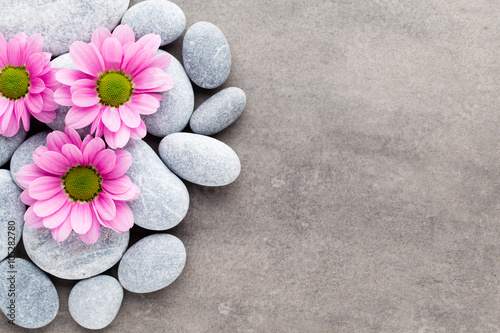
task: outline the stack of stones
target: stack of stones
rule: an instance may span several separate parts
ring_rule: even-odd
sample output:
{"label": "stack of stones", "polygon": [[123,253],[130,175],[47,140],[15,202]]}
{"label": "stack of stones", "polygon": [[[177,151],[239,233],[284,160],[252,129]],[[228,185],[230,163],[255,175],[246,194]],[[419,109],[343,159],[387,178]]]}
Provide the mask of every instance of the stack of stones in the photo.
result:
{"label": "stack of stones", "polygon": [[[12,278],[0,280],[0,308],[10,321],[25,328],[38,328],[49,324],[56,316],[59,306],[57,290],[45,272],[62,279],[80,280],[72,289],[69,298],[69,311],[77,323],[88,329],[101,329],[110,324],[118,314],[124,295],[123,288],[133,293],[149,293],[165,288],[181,274],[186,262],[186,251],[182,241],[164,231],[173,228],[183,220],[189,207],[189,193],[182,179],[203,186],[223,186],[232,183],[238,176],[241,168],[239,158],[229,146],[211,136],[231,125],[242,113],[246,103],[245,93],[240,88],[230,87],[222,89],[194,110],[194,93],[192,83],[204,89],[220,88],[228,77],[231,69],[231,54],[228,42],[222,31],[211,22],[197,22],[185,32],[182,47],[183,64],[173,57],[167,72],[174,80],[174,88],[164,93],[160,108],[155,114],[144,117],[149,133],[160,138],[159,155],[143,140],[132,140],[124,148],[133,156],[133,163],[127,174],[141,190],[140,198],[129,203],[137,226],[157,232],[140,240],[129,248],[130,232],[120,234],[102,227],[99,240],[93,245],[84,244],[74,232],[64,242],[56,242],[47,228],[32,229],[24,225],[23,218],[26,208],[18,198],[23,188],[16,182],[16,174],[22,166],[33,162],[32,155],[36,148],[46,144],[47,131],[34,134],[25,140],[27,133],[22,130],[12,138],[0,137],[0,165],[5,165],[10,159],[10,170],[0,168],[0,273]],[[3,10],[0,31],[8,39],[21,30],[29,34],[40,33],[45,37],[44,50],[57,56],[52,62],[52,67],[75,68],[67,52],[72,42],[78,40],[89,42],[94,29],[103,26],[111,30],[120,23],[130,25],[138,38],[150,33],[160,34],[164,46],[177,40],[186,29],[186,17],[178,6],[168,0],[146,0],[128,9],[130,0],[97,0],[93,1],[39,0],[34,4],[29,0],[0,0],[0,6]],[[65,116],[69,108],[61,106],[57,111],[57,119],[48,126],[54,130],[63,130]],[[13,247],[21,240],[31,261],[14,257]],[[101,274],[118,263],[117,278]],[[78,131],[83,135],[89,133],[89,128]],[[15,297],[8,293],[9,288],[15,289]],[[15,312],[11,308],[12,298],[15,303]],[[189,127],[192,132],[182,132]]]}

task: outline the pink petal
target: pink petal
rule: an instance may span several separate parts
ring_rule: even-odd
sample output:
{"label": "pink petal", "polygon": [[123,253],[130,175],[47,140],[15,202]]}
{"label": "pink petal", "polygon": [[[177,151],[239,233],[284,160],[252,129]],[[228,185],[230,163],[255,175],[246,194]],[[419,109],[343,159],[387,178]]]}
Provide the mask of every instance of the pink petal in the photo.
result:
{"label": "pink petal", "polygon": [[56,110],[59,105],[54,101],[53,95],[53,91],[50,89],[46,87],[47,88],[43,91],[42,91],[41,95],[43,99],[43,104],[42,111],[52,111]]}
{"label": "pink petal", "polygon": [[71,85],[77,81],[79,80],[86,79],[92,79],[93,77],[79,70],[71,69],[60,69],[55,75],[56,79],[61,83],[67,85]]}
{"label": "pink petal", "polygon": [[45,200],[39,200],[32,206],[35,213],[37,215],[40,217],[46,217],[53,214],[59,210],[68,200],[68,195],[61,191],[60,193],[49,199]]}
{"label": "pink petal", "polygon": [[120,119],[120,115],[117,108],[111,107],[106,107],[103,112],[102,121],[104,124],[110,131],[115,132],[120,128],[121,121]]}
{"label": "pink petal", "polygon": [[89,135],[86,135],[82,142],[80,149],[82,151],[84,151],[86,147],[94,138],[92,135],[88,134]]}
{"label": "pink petal", "polygon": [[30,79],[30,86],[28,89],[29,93],[32,94],[37,94],[41,92],[45,89],[45,84],[43,80],[37,77]]}
{"label": "pink petal", "polygon": [[24,103],[24,99],[22,97],[21,100],[23,100],[22,105],[19,105],[18,107],[23,109],[22,111],[21,118],[23,125],[25,131],[28,131],[30,127],[30,114],[27,110]]}
{"label": "pink petal", "polygon": [[52,236],[56,241],[61,242],[65,240],[70,234],[72,230],[72,228],[69,215],[68,215],[64,221],[57,227],[53,229],[51,229]]}
{"label": "pink petal", "polygon": [[44,39],[43,36],[37,33],[32,35],[27,39],[26,46],[26,50],[25,52],[28,57],[34,53],[38,53],[42,51]]}
{"label": "pink petal", "polygon": [[8,42],[7,49],[7,60],[10,65],[14,67],[18,67],[18,66],[22,65],[22,58],[21,49],[18,41],[14,39],[12,39]]}
{"label": "pink petal", "polygon": [[39,228],[43,226],[43,219],[35,214],[33,209],[33,205],[26,210],[26,211],[24,215],[24,220],[28,227],[35,228]]}
{"label": "pink petal", "polygon": [[126,125],[122,124],[120,128],[117,132],[112,132],[106,128],[104,130],[104,137],[110,148],[114,149],[124,147],[128,142],[130,138],[130,129]]}
{"label": "pink petal", "polygon": [[74,231],[79,234],[84,234],[89,231],[92,223],[92,216],[91,207],[89,203],[83,203],[78,201],[73,204],[69,215],[70,217],[71,225]]}
{"label": "pink petal", "polygon": [[113,153],[115,153],[116,159],[115,165],[113,169],[107,173],[101,173],[103,179],[114,179],[119,177],[125,174],[125,173],[130,167],[132,163],[132,157],[130,153],[126,151],[122,150],[117,150]]}
{"label": "pink petal", "polygon": [[97,169],[99,174],[104,174],[110,172],[115,166],[116,160],[116,156],[114,151],[110,149],[105,149],[100,151],[99,151],[91,162],[92,166]]}
{"label": "pink petal", "polygon": [[152,67],[154,68],[147,68],[132,79],[135,89],[151,89],[156,88],[160,86],[166,82],[168,75],[162,70],[158,68]]}
{"label": "pink petal", "polygon": [[26,70],[28,71],[30,79],[31,78],[33,78],[37,76],[41,73],[44,68],[44,57],[39,53],[35,53],[30,56],[27,61],[26,66]]}
{"label": "pink petal", "polygon": [[134,76],[140,73],[145,67],[146,62],[154,56],[154,52],[156,52],[152,49],[147,48],[140,50],[135,56],[131,58],[126,67],[126,72],[132,74],[130,75]]}
{"label": "pink petal", "polygon": [[99,112],[101,106],[98,104],[90,107],[85,107],[73,106],[68,112],[66,116],[65,121],[66,125],[75,129],[83,128],[91,123],[95,118]]}
{"label": "pink petal", "polygon": [[53,131],[47,135],[47,137],[46,141],[48,150],[53,151],[60,153],[62,152],[62,148],[65,144],[70,143],[70,140],[66,134],[60,131]]}
{"label": "pink petal", "polygon": [[2,34],[0,32],[0,68],[3,68],[7,66],[8,65],[6,53],[8,43],[7,42]]}
{"label": "pink petal", "polygon": [[50,173],[57,175],[64,175],[68,170],[72,166],[66,157],[61,154],[61,153],[53,151],[48,151],[43,154],[37,164],[40,168]]}
{"label": "pink petal", "polygon": [[42,111],[43,101],[41,94],[32,94],[30,93],[25,97],[26,105],[31,114],[38,113]]}
{"label": "pink petal", "polygon": [[102,45],[106,39],[110,38],[111,34],[109,30],[105,28],[102,27],[95,30],[92,35],[91,41],[97,48],[100,52],[102,49]]}
{"label": "pink petal", "polygon": [[68,137],[71,143],[78,147],[79,148],[81,148],[82,141],[80,136],[77,131],[70,127],[65,127],[64,130],[64,132]]}
{"label": "pink petal", "polygon": [[73,144],[65,144],[62,148],[62,152],[63,154],[69,161],[72,165],[83,164],[83,155],[81,151],[78,147]]}
{"label": "pink petal", "polygon": [[85,146],[83,154],[84,162],[85,165],[91,164],[96,154],[101,151],[105,149],[105,144],[103,140],[101,138],[97,137],[98,138],[94,138]]}
{"label": "pink petal", "polygon": [[3,115],[2,114],[0,125],[0,134],[1,134],[6,137],[10,137],[14,135],[18,132],[19,128],[19,122],[14,115],[14,103],[15,102],[11,101],[8,108],[7,109]]}
{"label": "pink petal", "polygon": [[136,44],[140,46],[141,50],[143,48],[148,48],[153,49],[156,53],[156,50],[160,47],[161,43],[161,38],[159,35],[155,34],[147,34],[139,39],[136,43]]}
{"label": "pink petal", "polygon": [[159,54],[161,55],[157,55],[150,59],[144,64],[144,68],[153,67],[157,67],[163,70],[164,71],[166,71],[171,62],[171,56],[168,54]]}
{"label": "pink petal", "polygon": [[52,90],[54,90],[60,87],[62,85],[56,79],[56,73],[61,69],[51,69],[46,73],[42,75],[40,75],[37,77],[44,81],[45,86],[51,89]]}
{"label": "pink petal", "polygon": [[133,31],[130,26],[126,25],[118,25],[114,30],[112,34],[113,37],[118,39],[120,42],[122,46],[127,44],[128,43],[134,43],[135,41],[135,36]]}
{"label": "pink petal", "polygon": [[133,139],[137,139],[135,140],[141,139],[145,137],[147,133],[147,130],[144,122],[141,119],[141,124],[136,128],[131,129],[130,132],[130,137]]}
{"label": "pink petal", "polygon": [[21,194],[20,197],[21,201],[25,204],[30,206],[34,204],[37,200],[36,200],[29,196],[28,190],[24,190]]}
{"label": "pink petal", "polygon": [[36,164],[40,163],[41,156],[46,152],[50,150],[45,146],[40,146],[36,148],[32,156],[35,163]]}
{"label": "pink petal", "polygon": [[14,102],[14,114],[16,118],[17,119],[21,119],[22,115],[27,112],[24,101],[24,99],[22,96],[20,99]]}
{"label": "pink petal", "polygon": [[9,106],[10,104],[10,100],[5,98],[4,97],[0,95],[0,118],[3,115]]}
{"label": "pink petal", "polygon": [[71,45],[70,50],[70,55],[73,61],[78,68],[84,72],[95,77],[104,72],[104,62],[100,53],[97,48],[94,44],[87,44],[80,41],[76,41]]}
{"label": "pink petal", "polygon": [[50,123],[56,118],[56,114],[55,111],[45,111],[41,110],[43,111],[39,113],[34,113],[32,114],[34,118],[35,118],[41,122],[46,123]]}
{"label": "pink petal", "polygon": [[70,86],[62,86],[55,91],[53,96],[55,101],[59,104],[65,106],[73,106],[74,104],[72,100],[72,94],[71,96]]}
{"label": "pink petal", "polygon": [[116,217],[113,219],[106,222],[114,229],[120,232],[125,232],[129,230],[133,226],[134,222],[134,218],[132,213],[128,205],[124,202],[120,201],[115,201],[116,209]]}
{"label": "pink petal", "polygon": [[85,88],[95,90],[96,86],[97,88],[97,83],[95,80],[89,79],[81,79],[76,81],[71,85],[71,89],[70,90],[72,94],[76,91],[80,89]]}
{"label": "pink petal", "polygon": [[153,94],[133,94],[129,103],[133,105],[134,108],[136,108],[139,114],[149,115],[154,113],[159,109],[160,103],[157,98],[154,97]]}
{"label": "pink petal", "polygon": [[121,64],[122,58],[122,54],[121,45],[119,40],[115,38],[107,38],[102,45],[102,52],[105,63],[106,69],[119,70]]}
{"label": "pink petal", "polygon": [[132,182],[131,182],[130,178],[126,175],[121,175],[123,176],[113,179],[104,179],[101,185],[104,191],[107,192],[114,194],[122,194],[130,190]]}
{"label": "pink petal", "polygon": [[104,127],[104,125],[102,122],[102,115],[106,107],[102,107],[99,111],[97,115],[93,121],[91,125],[91,128],[90,133],[92,133],[96,132],[95,136],[98,137],[102,136],[102,132]]}
{"label": "pink petal", "polygon": [[97,218],[93,212],[92,215],[92,223],[90,228],[88,232],[84,234],[79,234],[80,239],[85,243],[88,244],[93,244],[99,239],[100,231],[100,224]]}
{"label": "pink petal", "polygon": [[97,213],[101,219],[108,220],[115,218],[116,214],[116,209],[115,202],[105,193],[99,193],[98,197],[94,199],[93,204]]}
{"label": "pink petal", "polygon": [[133,111],[126,105],[131,103],[127,103],[124,105],[119,106],[119,111],[120,117],[125,125],[126,125],[131,128],[135,128],[139,126],[141,121],[140,115],[137,111]]}
{"label": "pink petal", "polygon": [[161,86],[155,88],[145,89],[138,89],[137,88],[136,93],[145,93],[158,92],[162,92],[170,90],[174,85],[173,79],[165,73],[167,75],[166,80]]}
{"label": "pink petal", "polygon": [[29,186],[28,191],[31,198],[38,200],[46,200],[51,198],[57,194],[63,191],[62,180],[60,177],[46,176],[45,177],[41,177],[34,180]]}
{"label": "pink petal", "polygon": [[108,194],[113,200],[118,201],[129,201],[137,199],[140,193],[140,191],[139,187],[132,183],[130,189],[127,191],[123,193],[119,194],[108,193]]}
{"label": "pink petal", "polygon": [[67,200],[61,208],[54,213],[48,216],[43,218],[43,223],[46,228],[50,228],[51,229],[55,228],[59,226],[65,221],[68,216],[70,211],[73,204],[71,200]]}
{"label": "pink petal", "polygon": [[100,98],[97,96],[98,94],[96,90],[87,88],[83,88],[77,90],[72,93],[72,99],[73,103],[77,106],[84,107],[90,107],[96,105],[100,102]]}

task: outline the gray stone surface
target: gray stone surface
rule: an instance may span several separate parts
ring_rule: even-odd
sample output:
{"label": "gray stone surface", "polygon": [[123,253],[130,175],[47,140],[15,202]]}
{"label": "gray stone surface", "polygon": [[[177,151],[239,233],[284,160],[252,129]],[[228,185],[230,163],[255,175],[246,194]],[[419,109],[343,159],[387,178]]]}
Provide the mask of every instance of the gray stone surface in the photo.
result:
{"label": "gray stone surface", "polygon": [[216,26],[213,23],[201,21],[194,24],[188,29],[184,37],[182,52],[184,66],[188,75],[193,82],[200,87],[208,89],[212,89],[218,87],[224,83],[228,77],[231,69],[231,54],[228,42],[223,32]]}
{"label": "gray stone surface", "polygon": [[118,233],[102,226],[99,238],[96,243],[88,245],[83,242],[77,234],[73,231],[65,241],[58,242],[52,238],[50,229],[42,227],[40,228],[31,228],[25,225],[23,232],[23,242],[26,252],[32,261],[40,268],[46,272],[63,279],[76,280],[88,278],[99,274],[110,268],[120,260],[128,245],[130,232]]}
{"label": "gray stone surface", "polygon": [[41,146],[46,145],[46,138],[49,132],[50,131],[42,131],[30,137],[19,146],[14,153],[11,160],[10,165],[10,170],[12,178],[17,185],[21,188],[25,189],[17,182],[16,175],[20,168],[27,164],[31,164],[34,163],[32,156],[37,147]]}
{"label": "gray stone surface", "polygon": [[61,0],[0,0],[0,8],[2,8],[2,20],[0,20],[0,32],[8,39],[12,38],[16,33],[23,31],[28,35],[39,33],[44,36],[44,51],[57,55],[68,52],[71,44],[75,41],[81,40],[89,43],[91,36],[95,29],[102,26],[112,30],[120,21],[129,4],[129,0],[116,0],[112,1],[102,0],[77,0],[73,1]]}
{"label": "gray stone surface", "polygon": [[234,87],[230,87],[220,91],[206,101],[195,110],[190,120],[190,127],[194,133],[206,135],[212,135],[217,133],[229,126],[240,116],[243,111],[246,104],[246,96],[242,89]]}
{"label": "gray stone surface", "polygon": [[[13,260],[5,260],[0,263],[0,273],[2,278],[0,280],[0,308],[3,313],[18,326],[31,329],[40,328],[47,325],[56,317],[59,307],[59,299],[57,291],[50,279],[38,268],[30,262],[21,258],[16,258]],[[6,327],[12,325],[3,322],[2,332],[5,332]]]}
{"label": "gray stone surface", "polygon": [[134,223],[144,228],[152,230],[164,230],[172,228],[181,222],[187,213],[189,206],[189,195],[186,187],[182,181],[168,169],[150,146],[142,140],[131,140],[123,149],[131,153],[133,161],[131,166],[127,173],[133,183],[137,185],[141,191],[139,198],[128,203],[134,215]]}
{"label": "gray stone surface", "polygon": [[78,324],[88,329],[101,329],[109,325],[115,318],[120,308],[123,298],[123,289],[120,284],[115,278],[105,275],[99,275],[79,282],[74,286],[70,293],[68,301],[68,308],[71,315]]}
{"label": "gray stone surface", "polygon": [[17,187],[12,178],[9,171],[4,169],[0,169],[0,251],[0,261],[7,257],[12,252],[19,242],[21,238],[24,222],[24,214],[26,210],[26,206],[22,202],[19,197],[22,191]]}
{"label": "gray stone surface", "polygon": [[210,186],[223,186],[232,183],[239,175],[241,168],[240,160],[234,151],[226,144],[214,138],[197,134],[187,133],[174,133],[161,140],[159,147],[159,155],[168,168],[181,178],[199,185]]}
{"label": "gray stone surface", "polygon": [[185,265],[186,259],[186,251],[182,241],[173,235],[165,234],[155,234],[142,239],[131,247],[125,254],[120,262],[118,270],[118,277],[121,284],[126,290],[137,293],[147,293],[159,290],[171,284],[181,273]]}
{"label": "gray stone surface", "polygon": [[176,40],[184,31],[186,24],[186,18],[181,8],[172,2],[164,0],[149,0],[140,3],[130,8],[122,17],[121,23],[129,25],[134,31],[137,39],[147,34],[154,33],[160,35],[161,39],[161,45],[166,45]]}
{"label": "gray stone surface", "polygon": [[[171,62],[166,71],[174,81],[174,88],[162,93],[163,97],[157,112],[151,115],[143,116],[143,119],[147,127],[148,132],[159,137],[163,137],[169,134],[182,131],[186,127],[193,112],[194,106],[194,94],[191,82],[182,65],[176,58],[172,56]],[[157,54],[168,53],[162,50],[158,50]]]}
{"label": "gray stone surface", "polygon": [[12,156],[12,155],[17,148],[23,141],[27,134],[22,127],[15,135],[11,137],[7,137],[0,135],[0,166],[3,166]]}

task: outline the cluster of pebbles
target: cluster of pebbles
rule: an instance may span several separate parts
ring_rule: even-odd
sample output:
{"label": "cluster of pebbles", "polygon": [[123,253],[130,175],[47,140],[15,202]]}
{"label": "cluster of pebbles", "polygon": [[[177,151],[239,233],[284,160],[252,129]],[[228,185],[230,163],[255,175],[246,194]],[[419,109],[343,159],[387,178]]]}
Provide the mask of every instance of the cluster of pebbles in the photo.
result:
{"label": "cluster of pebbles", "polygon": [[[210,136],[226,128],[240,116],[246,104],[246,95],[241,89],[233,87],[222,89],[194,110],[194,93],[192,83],[207,90],[220,87],[228,78],[231,66],[230,46],[221,30],[210,22],[199,22],[192,25],[185,33],[182,47],[183,65],[173,57],[167,72],[174,80],[174,88],[164,93],[159,110],[154,114],[144,118],[149,133],[162,138],[159,147],[159,155],[143,140],[131,140],[123,149],[131,153],[133,162],[127,174],[141,190],[140,198],[129,203],[137,225],[148,230],[161,231],[141,239],[129,248],[130,231],[121,234],[103,227],[98,242],[90,245],[84,244],[74,232],[64,242],[56,242],[47,228],[32,229],[22,223],[26,208],[19,198],[22,188],[16,181],[16,174],[22,166],[33,162],[32,155],[36,148],[46,144],[47,131],[38,133],[25,140],[27,133],[22,130],[12,138],[0,137],[0,165],[4,165],[10,158],[10,170],[0,169],[0,273],[14,278],[0,280],[0,309],[9,319],[13,319],[9,304],[15,299],[15,324],[27,328],[38,328],[49,324],[56,316],[60,305],[57,290],[45,272],[62,279],[81,280],[72,289],[69,298],[69,311],[77,323],[86,328],[97,329],[104,328],[115,319],[123,300],[125,290],[136,293],[149,293],[165,288],[181,274],[186,262],[186,250],[181,240],[163,231],[173,228],[183,220],[189,208],[189,193],[182,179],[202,186],[223,186],[231,183],[239,176],[241,166],[238,156],[228,145]],[[52,60],[52,67],[75,68],[67,52],[72,42],[78,40],[89,42],[94,29],[103,26],[111,30],[120,23],[130,25],[138,38],[149,33],[161,35],[162,46],[177,40],[186,29],[186,18],[182,10],[172,2],[164,0],[146,0],[128,9],[129,0],[102,0],[69,2],[65,0],[38,0],[34,3],[29,0],[0,0],[0,6],[3,10],[0,31],[8,39],[21,30],[28,34],[41,33],[45,38],[44,50],[58,56]],[[21,240],[31,261],[15,257],[8,253],[8,246]],[[63,130],[65,116],[69,108],[61,106],[57,111],[57,119],[48,126],[54,130]],[[99,275],[118,263],[118,279],[108,275]],[[67,30],[75,21],[79,22],[79,29]],[[16,297],[9,296],[8,289],[14,287]],[[193,133],[182,132],[188,125]],[[78,131],[83,135],[89,132],[89,128]],[[15,235],[8,238],[11,229]]]}

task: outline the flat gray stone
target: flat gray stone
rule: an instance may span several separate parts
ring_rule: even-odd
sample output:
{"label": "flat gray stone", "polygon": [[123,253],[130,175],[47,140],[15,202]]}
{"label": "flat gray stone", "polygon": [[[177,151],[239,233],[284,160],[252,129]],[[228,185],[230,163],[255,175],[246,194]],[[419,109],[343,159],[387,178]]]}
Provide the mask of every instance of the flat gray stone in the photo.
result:
{"label": "flat gray stone", "polygon": [[79,282],[74,286],[69,295],[68,304],[70,314],[77,323],[83,327],[89,329],[101,329],[109,325],[115,318],[120,308],[123,298],[123,289],[119,282],[113,277],[105,275],[99,275]]}
{"label": "flat gray stone", "polygon": [[9,171],[4,169],[0,169],[0,251],[0,261],[7,257],[9,253],[13,252],[14,248],[19,242],[21,238],[24,222],[24,214],[26,210],[26,207],[19,197],[22,192],[13,180]]}
{"label": "flat gray stone", "polygon": [[234,151],[224,143],[211,137],[195,134],[182,132],[170,134],[161,141],[159,147],[159,155],[168,168],[181,178],[196,184],[207,186],[221,186],[229,184],[237,178],[241,169],[241,165],[238,157]]}
{"label": "flat gray stone", "polygon": [[131,153],[133,160],[132,164],[127,173],[133,183],[137,185],[141,190],[139,198],[128,203],[134,215],[134,223],[144,228],[152,230],[164,230],[169,229],[177,225],[185,216],[189,207],[189,195],[186,187],[180,179],[168,169],[151,147],[147,143],[142,140],[131,140],[123,149]]}
{"label": "flat gray stone", "polygon": [[42,227],[40,228],[31,228],[25,225],[23,232],[23,241],[27,254],[36,265],[46,272],[63,279],[75,280],[87,278],[100,274],[110,268],[119,261],[128,246],[129,238],[129,231],[122,233],[118,233],[108,228],[102,227],[99,238],[96,243],[88,245],[84,243],[73,230],[69,236],[65,241],[58,242],[52,238],[50,229]]}
{"label": "flat gray stone", "polygon": [[12,156],[14,152],[18,147],[22,143],[26,137],[27,133],[22,127],[19,130],[15,135],[11,137],[7,137],[0,135],[0,166],[3,166]]}
{"label": "flat gray stone", "polygon": [[193,132],[205,135],[212,135],[217,133],[229,126],[240,116],[244,109],[246,102],[246,96],[242,89],[234,87],[229,87],[218,92],[218,93],[211,97],[198,107],[193,114],[190,120],[190,126]]}
{"label": "flat gray stone", "polygon": [[[144,116],[143,119],[147,127],[148,132],[159,137],[164,137],[169,134],[182,131],[187,125],[194,109],[194,94],[191,82],[182,65],[176,58],[172,56],[171,62],[166,71],[172,78],[174,82],[174,88],[162,93],[163,97],[158,110],[151,115]],[[162,50],[158,50],[156,54],[169,54]]]}
{"label": "flat gray stone", "polygon": [[15,324],[21,327],[33,329],[42,327],[50,323],[56,317],[59,307],[59,298],[56,289],[50,279],[38,268],[30,262],[24,259],[18,258],[11,260],[6,259],[0,263],[0,273],[2,278],[0,280],[0,307],[2,312]]}
{"label": "flat gray stone", "polygon": [[166,45],[176,40],[181,35],[185,28],[186,24],[186,18],[184,13],[180,7],[170,1],[162,0],[149,0],[138,3],[127,10],[122,19],[121,23],[129,25],[134,31],[137,39],[143,36],[151,33],[158,34],[161,38],[161,46]]}
{"label": "flat gray stone", "polygon": [[43,131],[32,136],[25,141],[17,148],[12,157],[10,164],[10,172],[13,180],[20,188],[24,190],[24,188],[17,182],[16,175],[20,168],[25,165],[34,163],[32,156],[37,147],[46,145],[46,138],[49,132],[50,131]]}
{"label": "flat gray stone", "polygon": [[229,75],[231,67],[231,54],[228,42],[224,34],[218,27],[211,23],[207,22],[198,22],[191,26],[187,31],[184,37],[182,50],[184,67],[191,80],[197,85],[203,88],[210,89],[216,88],[224,83]]}
{"label": "flat gray stone", "polygon": [[122,286],[129,291],[137,293],[143,293],[154,292],[167,286],[173,282],[181,273],[185,265],[186,259],[186,251],[182,241],[173,235],[165,234],[155,234],[142,239],[132,246],[124,255],[119,265],[118,272],[118,277]]}
{"label": "flat gray stone", "polygon": [[111,30],[118,25],[122,16],[129,6],[129,0],[77,0],[73,1],[63,0],[0,0],[0,8],[2,8],[2,18],[0,22],[0,30],[7,40],[20,31],[24,31],[28,36],[37,33],[44,35],[44,51],[51,53],[53,56],[68,52],[71,45],[74,41],[90,42],[93,31],[97,28],[104,27]]}

